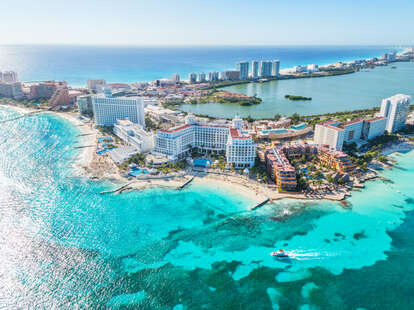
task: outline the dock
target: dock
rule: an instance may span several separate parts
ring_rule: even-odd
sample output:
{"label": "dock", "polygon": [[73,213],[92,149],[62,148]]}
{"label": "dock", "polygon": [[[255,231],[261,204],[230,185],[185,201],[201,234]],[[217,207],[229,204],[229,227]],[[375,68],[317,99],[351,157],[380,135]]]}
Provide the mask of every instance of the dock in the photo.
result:
{"label": "dock", "polygon": [[94,147],[94,145],[86,145],[84,146],[74,146],[75,149],[85,148],[90,147]]}
{"label": "dock", "polygon": [[250,208],[248,208],[252,211],[253,211],[263,206],[269,202],[271,200],[268,198],[255,205]]}
{"label": "dock", "polygon": [[180,190],[183,189],[194,180],[194,177],[191,177],[190,179],[176,189]]}
{"label": "dock", "polygon": [[133,182],[128,182],[128,183],[121,186],[115,189],[111,190],[104,191],[100,192],[101,195],[113,193],[121,192],[125,189],[131,184],[134,182],[132,181]]}

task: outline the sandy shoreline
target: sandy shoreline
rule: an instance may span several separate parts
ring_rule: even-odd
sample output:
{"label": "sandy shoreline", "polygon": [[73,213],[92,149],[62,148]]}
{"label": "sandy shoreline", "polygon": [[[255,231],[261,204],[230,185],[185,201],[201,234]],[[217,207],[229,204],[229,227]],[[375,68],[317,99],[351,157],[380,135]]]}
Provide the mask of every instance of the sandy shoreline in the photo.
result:
{"label": "sandy shoreline", "polygon": [[[193,171],[176,175],[155,176],[151,176],[129,180],[121,175],[119,169],[108,156],[100,156],[96,154],[97,146],[97,141],[99,134],[93,127],[91,122],[82,122],[75,113],[65,112],[43,111],[63,118],[78,128],[80,132],[77,146],[81,151],[73,166],[74,170],[76,176],[81,176],[88,177],[92,179],[102,179],[123,181],[126,187],[124,190],[140,190],[157,187],[159,188],[178,189],[193,177],[193,183],[219,190],[227,190],[241,196],[250,201],[253,206],[261,203],[265,201],[275,201],[283,199],[326,200],[340,201],[345,199],[351,193],[345,189],[338,192],[329,192],[310,195],[303,193],[281,193],[277,191],[274,185],[259,183],[244,176],[235,174],[221,173],[208,173]],[[389,155],[394,153],[410,151],[414,149],[413,144],[407,142],[394,145],[383,150],[383,155]],[[25,113],[39,110],[24,107],[8,105],[0,105],[2,107],[15,109]]]}

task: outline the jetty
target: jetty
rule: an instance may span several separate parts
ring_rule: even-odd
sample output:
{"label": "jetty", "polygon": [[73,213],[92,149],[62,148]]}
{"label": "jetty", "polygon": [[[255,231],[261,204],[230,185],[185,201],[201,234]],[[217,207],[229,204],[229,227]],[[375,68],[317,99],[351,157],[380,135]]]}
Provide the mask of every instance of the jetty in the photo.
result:
{"label": "jetty", "polygon": [[271,199],[267,198],[266,199],[249,208],[252,212],[253,211],[263,206],[269,202],[270,200]]}
{"label": "jetty", "polygon": [[101,195],[113,193],[119,193],[121,192],[134,182],[133,180],[132,182],[128,182],[128,183],[121,186],[117,188],[112,190],[108,190],[100,192]]}
{"label": "jetty", "polygon": [[194,180],[194,176],[193,175],[190,179],[180,186],[176,188],[179,190],[183,189]]}

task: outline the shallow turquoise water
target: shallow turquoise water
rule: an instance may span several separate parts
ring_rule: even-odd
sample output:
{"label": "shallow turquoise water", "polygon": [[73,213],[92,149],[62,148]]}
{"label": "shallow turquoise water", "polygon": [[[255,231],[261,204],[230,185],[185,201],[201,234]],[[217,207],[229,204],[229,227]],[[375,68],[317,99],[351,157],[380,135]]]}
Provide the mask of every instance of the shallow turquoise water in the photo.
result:
{"label": "shallow turquoise water", "polygon": [[[277,113],[288,116],[297,113],[304,115],[321,114],[329,112],[334,112],[370,108],[380,105],[382,99],[400,93],[414,96],[414,90],[412,86],[414,82],[414,62],[408,62],[394,64],[398,69],[391,69],[392,66],[378,67],[367,72],[359,72],[353,74],[329,77],[274,81],[266,83],[253,83],[228,87],[223,89],[233,92],[245,94],[251,96],[256,95],[263,100],[261,104],[250,106],[243,106],[232,104],[222,104],[216,103],[193,105],[182,105],[181,110],[218,117],[233,117],[236,113],[244,117],[250,115],[257,118],[273,117]],[[285,98],[286,94],[312,97],[312,101],[292,101]]]}
{"label": "shallow turquoise water", "polygon": [[[138,307],[144,309],[232,309],[411,309],[414,302],[414,186],[411,180],[414,172],[414,152],[396,156],[401,168],[383,172],[392,182],[371,182],[364,191],[354,193],[350,201],[353,209],[345,210],[338,203],[326,202],[315,203],[287,200],[266,206],[254,212],[248,211],[251,201],[213,185],[207,187],[196,183],[183,191],[155,190],[117,195],[99,195],[101,191],[116,186],[108,182],[95,182],[73,176],[70,168],[78,154],[73,148],[78,130],[64,120],[52,115],[40,115],[0,126],[0,246],[0,297],[0,306],[4,308],[30,308],[49,309],[55,307],[71,309],[75,307],[104,308]],[[272,259],[268,253],[279,248],[285,248],[292,255],[292,260],[283,262]],[[0,118],[6,118],[14,112],[0,109]]]}

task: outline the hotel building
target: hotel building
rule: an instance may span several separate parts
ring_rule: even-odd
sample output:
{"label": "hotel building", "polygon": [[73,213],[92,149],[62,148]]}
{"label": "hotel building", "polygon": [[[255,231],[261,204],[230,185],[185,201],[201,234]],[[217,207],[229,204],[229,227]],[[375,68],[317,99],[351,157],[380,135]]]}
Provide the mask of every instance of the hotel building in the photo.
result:
{"label": "hotel building", "polygon": [[205,82],[206,80],[206,75],[203,71],[202,73],[199,73],[198,78],[198,82]]}
{"label": "hotel building", "polygon": [[374,138],[378,136],[384,135],[385,130],[388,120],[386,117],[380,116],[378,117],[373,118],[365,120],[364,119],[362,134],[362,138],[365,140],[369,140]]}
{"label": "hotel building", "polygon": [[9,98],[13,98],[17,100],[23,99],[24,97],[22,86],[23,85],[19,82],[11,83],[6,83],[0,82],[0,96],[8,97]]}
{"label": "hotel building", "polygon": [[176,82],[177,83],[181,82],[180,81],[180,75],[178,74],[173,74],[172,77],[172,81]]}
{"label": "hotel building", "polygon": [[254,79],[258,78],[259,74],[259,62],[257,61],[252,61],[251,66],[251,77]]}
{"label": "hotel building", "polygon": [[152,151],[154,146],[154,142],[153,135],[150,133],[145,131],[141,125],[135,124],[128,120],[117,120],[113,130],[114,134],[118,136],[122,140],[129,145],[134,146],[139,153],[148,153]]}
{"label": "hotel building", "polygon": [[106,88],[105,91],[107,93],[99,96],[93,96],[92,99],[93,112],[95,120],[95,124],[101,126],[112,126],[116,123],[118,119],[127,119],[134,123],[139,124],[143,127],[145,127],[145,117],[143,103],[142,98],[138,97],[112,97]]}
{"label": "hotel building", "polygon": [[77,101],[76,101],[78,108],[79,112],[81,115],[92,116],[93,114],[92,96],[88,95],[83,95],[85,96],[81,96],[77,97]]}
{"label": "hotel building", "polygon": [[388,119],[382,116],[364,120],[358,119],[344,123],[334,120],[318,124],[315,127],[314,140],[315,144],[322,146],[329,146],[329,148],[336,150],[342,150],[344,144],[357,143],[362,140],[369,140],[384,134],[385,130],[385,126]]}
{"label": "hotel building", "polygon": [[237,71],[241,72],[240,73],[240,79],[243,80],[247,80],[249,76],[249,62],[247,61],[242,61],[237,64]]}
{"label": "hotel building", "polygon": [[5,83],[16,83],[18,80],[17,73],[13,71],[3,71],[5,72],[0,72],[0,77],[1,77],[0,81],[4,82]]}
{"label": "hotel building", "polygon": [[405,123],[409,112],[409,108],[410,102],[411,97],[407,95],[399,94],[390,97],[382,100],[381,107],[379,115],[387,118],[386,131],[390,133],[396,132],[400,130],[405,127]]}
{"label": "hotel building", "polygon": [[273,147],[265,150],[265,162],[268,173],[272,180],[274,180],[276,185],[280,191],[296,191],[297,187],[296,172],[295,168],[291,165],[289,161],[286,157],[281,148],[277,147]]}
{"label": "hotel building", "polygon": [[88,80],[87,83],[88,89],[91,91],[97,91],[103,88],[106,84],[106,80],[104,79],[98,79],[94,80]]}
{"label": "hotel building", "polygon": [[323,123],[316,124],[315,128],[314,139],[314,143],[318,145],[328,145],[331,149],[342,150],[343,144],[345,138],[345,134],[344,129],[336,127],[341,123],[335,120]]}
{"label": "hotel building", "polygon": [[272,75],[272,62],[270,61],[262,61],[264,60],[260,61],[259,73],[259,77],[264,78],[271,77]]}
{"label": "hotel building", "polygon": [[158,130],[155,137],[155,147],[154,152],[166,155],[173,161],[184,158],[192,148],[197,148],[203,151],[213,151],[226,153],[226,158],[228,163],[234,165],[235,168],[252,167],[256,156],[256,146],[251,137],[243,132],[241,125],[243,121],[237,118],[233,120],[232,126],[212,123],[197,123],[193,115],[188,115],[184,125],[171,128],[167,130]]}
{"label": "hotel building", "polygon": [[294,143],[281,146],[273,146],[268,148],[263,151],[259,151],[259,158],[265,163],[268,173],[272,180],[274,180],[279,190],[286,191],[294,191],[297,189],[296,170],[289,162],[288,158],[304,156],[316,155],[318,160],[323,164],[340,173],[350,173],[355,169],[355,165],[350,160],[346,154],[342,152],[330,149],[326,147],[318,147],[317,145],[309,144],[302,144]]}
{"label": "hotel building", "polygon": [[197,81],[197,74],[195,73],[191,73],[188,75],[188,79],[190,83],[196,83]]}
{"label": "hotel building", "polygon": [[319,148],[318,157],[321,163],[326,165],[340,173],[348,173],[354,170],[356,166],[352,163],[347,154],[340,151],[330,149],[325,147]]}
{"label": "hotel building", "polygon": [[280,65],[280,60],[273,60],[272,65],[272,76],[275,77],[279,77]]}
{"label": "hotel building", "polygon": [[209,71],[208,76],[209,81],[218,81],[219,79],[219,73],[215,71],[211,72],[210,73]]}

